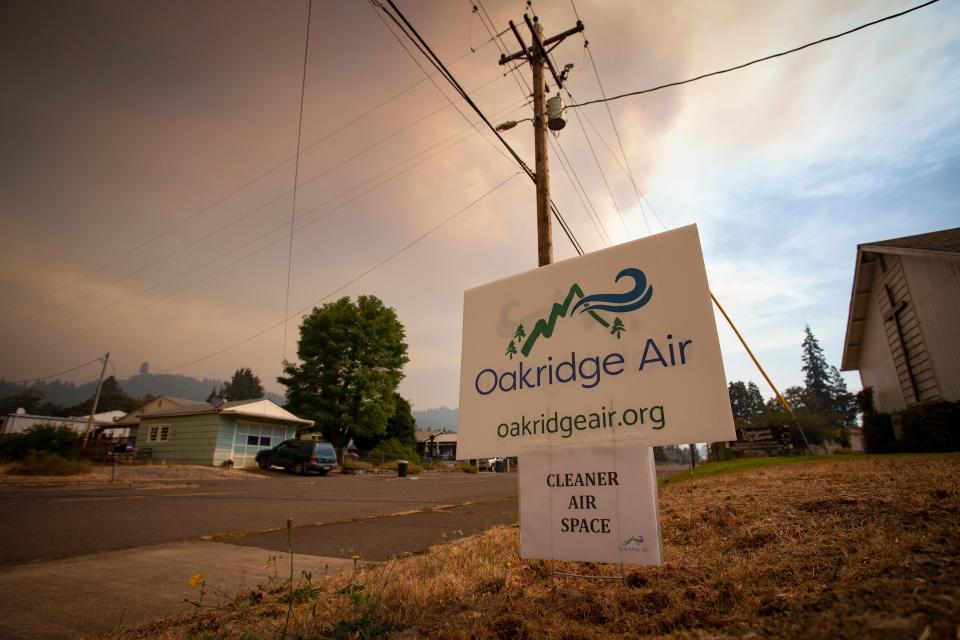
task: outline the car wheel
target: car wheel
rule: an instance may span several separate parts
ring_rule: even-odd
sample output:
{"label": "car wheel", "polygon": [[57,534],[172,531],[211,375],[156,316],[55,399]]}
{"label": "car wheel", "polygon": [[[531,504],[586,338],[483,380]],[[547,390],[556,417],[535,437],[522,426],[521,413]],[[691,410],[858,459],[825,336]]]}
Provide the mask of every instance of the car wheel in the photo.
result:
{"label": "car wheel", "polygon": [[261,470],[267,470],[270,466],[269,462],[267,458],[262,458],[256,462]]}
{"label": "car wheel", "polygon": [[293,467],[293,472],[297,475],[305,475],[305,467],[303,462],[296,462]]}
{"label": "car wheel", "polygon": [[327,475],[328,471],[329,470],[321,470],[317,472],[320,477]]}

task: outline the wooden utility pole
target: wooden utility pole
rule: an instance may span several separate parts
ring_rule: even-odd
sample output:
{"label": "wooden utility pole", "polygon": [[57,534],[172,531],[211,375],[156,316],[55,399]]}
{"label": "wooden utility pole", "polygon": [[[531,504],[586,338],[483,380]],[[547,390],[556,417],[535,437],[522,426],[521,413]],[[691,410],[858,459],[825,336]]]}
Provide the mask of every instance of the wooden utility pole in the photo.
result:
{"label": "wooden utility pole", "polygon": [[110,354],[108,351],[103,358],[103,364],[96,391],[85,431],[81,449],[85,450],[87,446],[89,437],[102,389],[104,377]]}
{"label": "wooden utility pole", "polygon": [[520,58],[528,60],[532,71],[534,110],[533,120],[535,139],[535,163],[538,246],[538,265],[543,266],[552,263],[553,254],[547,142],[548,119],[547,115],[546,82],[544,71],[544,65],[550,69],[558,90],[561,88],[568,69],[558,73],[549,57],[547,47],[552,44],[558,44],[567,37],[583,30],[583,24],[578,21],[576,27],[545,40],[542,35],[542,28],[537,17],[531,19],[525,14],[524,19],[530,31],[533,43],[529,48],[513,21],[508,22],[522,49],[511,55],[501,55],[500,66]]}

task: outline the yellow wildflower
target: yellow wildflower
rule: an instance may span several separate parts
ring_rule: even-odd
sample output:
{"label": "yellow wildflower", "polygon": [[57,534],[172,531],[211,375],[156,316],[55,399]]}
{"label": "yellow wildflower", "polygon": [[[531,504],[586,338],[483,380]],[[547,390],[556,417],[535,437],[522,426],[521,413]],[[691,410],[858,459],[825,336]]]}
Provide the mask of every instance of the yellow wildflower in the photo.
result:
{"label": "yellow wildflower", "polygon": [[188,581],[187,586],[192,589],[197,589],[200,585],[204,583],[204,578],[203,574],[199,572],[195,572]]}

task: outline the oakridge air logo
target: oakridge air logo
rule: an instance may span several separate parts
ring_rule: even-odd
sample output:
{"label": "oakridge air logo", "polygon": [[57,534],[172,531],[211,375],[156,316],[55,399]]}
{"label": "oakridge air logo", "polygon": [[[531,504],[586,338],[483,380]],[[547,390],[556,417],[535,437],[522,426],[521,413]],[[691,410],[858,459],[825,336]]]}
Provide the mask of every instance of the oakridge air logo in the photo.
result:
{"label": "oakridge air logo", "polygon": [[[664,343],[652,337],[646,339],[638,364],[630,363],[623,353],[614,351],[604,356],[579,357],[575,351],[555,362],[553,355],[547,355],[545,363],[528,365],[522,359],[515,368],[499,371],[493,368],[483,368],[475,377],[475,391],[482,396],[488,396],[496,392],[507,393],[551,385],[578,382],[583,388],[590,389],[599,385],[603,376],[617,376],[632,368],[641,373],[647,368],[656,365],[668,368],[687,364],[693,339],[675,339],[669,332]],[[558,320],[577,313],[587,313],[619,339],[625,328],[618,317],[611,323],[598,312],[607,311],[626,313],[637,310],[650,302],[654,287],[648,286],[645,274],[637,268],[625,268],[614,279],[630,278],[635,285],[627,293],[607,293],[584,295],[578,284],[574,283],[563,302],[554,303],[548,318],[538,320],[527,337],[521,324],[506,351],[510,359],[518,352],[516,343],[522,344],[519,353],[527,357],[540,338],[549,339],[556,328]]]}
{"label": "oakridge air logo", "polygon": [[[621,333],[626,330],[619,317],[614,318],[612,323],[597,312],[604,311],[625,313],[637,310],[649,302],[653,294],[653,287],[648,285],[644,272],[636,268],[630,267],[624,269],[617,274],[614,282],[619,282],[623,277],[631,278],[635,286],[627,293],[604,293],[586,296],[577,282],[572,284],[566,297],[562,303],[554,303],[548,318],[538,320],[528,336],[522,323],[516,330],[513,339],[509,342],[505,354],[511,361],[518,352],[517,345],[521,345],[519,351],[524,357],[528,356],[536,343],[542,337],[547,340],[552,336],[559,318],[564,318],[577,312],[582,313],[586,312],[598,323],[619,339]],[[575,298],[579,298],[578,302],[570,309]]]}

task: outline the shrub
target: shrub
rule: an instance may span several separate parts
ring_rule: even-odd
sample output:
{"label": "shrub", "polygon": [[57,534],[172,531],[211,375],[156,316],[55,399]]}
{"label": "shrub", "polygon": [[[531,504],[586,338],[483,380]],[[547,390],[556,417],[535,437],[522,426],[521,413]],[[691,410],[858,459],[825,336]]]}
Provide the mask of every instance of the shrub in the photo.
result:
{"label": "shrub", "polygon": [[877,412],[873,400],[873,391],[871,387],[867,387],[857,394],[857,400],[859,408],[863,415],[863,426],[864,448],[867,453],[891,453],[899,450],[894,431],[890,414]]}
{"label": "shrub", "polygon": [[457,469],[464,472],[473,474],[478,473],[478,469],[475,465],[467,463],[460,463],[456,465]]}
{"label": "shrub", "polygon": [[[398,468],[398,461],[389,461],[378,466],[381,470],[397,472]],[[418,464],[410,463],[406,472],[410,475],[418,475],[423,471],[423,467]]]}
{"label": "shrub", "polygon": [[416,451],[415,445],[405,444],[394,438],[390,438],[379,443],[369,453],[369,458],[388,460],[395,460],[404,459],[414,463],[419,463],[420,459]]}
{"label": "shrub", "polygon": [[960,402],[938,401],[931,401],[916,404],[903,411],[901,415],[903,431],[903,442],[905,450],[913,452],[937,452],[960,451]]}
{"label": "shrub", "polygon": [[351,473],[361,471],[369,471],[373,469],[373,465],[367,462],[365,462],[349,457],[345,456],[343,460],[342,471],[346,473]]}
{"label": "shrub", "polygon": [[66,457],[73,455],[74,449],[78,434],[68,427],[50,424],[39,424],[33,426],[21,433],[9,434],[0,437],[0,458],[8,460],[24,460],[33,452],[44,452]]}
{"label": "shrub", "polygon": [[77,475],[89,473],[93,470],[94,466],[91,461],[84,459],[69,459],[53,454],[38,452],[30,455],[9,469],[8,474],[13,475],[40,476],[62,476]]}

